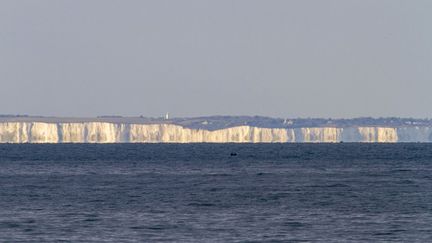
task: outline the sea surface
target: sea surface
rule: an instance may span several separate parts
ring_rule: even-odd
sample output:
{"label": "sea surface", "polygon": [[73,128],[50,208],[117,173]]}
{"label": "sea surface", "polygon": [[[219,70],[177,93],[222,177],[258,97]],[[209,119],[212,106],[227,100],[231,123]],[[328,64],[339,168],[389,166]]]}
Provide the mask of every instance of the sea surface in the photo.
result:
{"label": "sea surface", "polygon": [[37,144],[0,145],[0,242],[432,242],[432,144],[342,144],[110,144],[106,145],[90,144]]}

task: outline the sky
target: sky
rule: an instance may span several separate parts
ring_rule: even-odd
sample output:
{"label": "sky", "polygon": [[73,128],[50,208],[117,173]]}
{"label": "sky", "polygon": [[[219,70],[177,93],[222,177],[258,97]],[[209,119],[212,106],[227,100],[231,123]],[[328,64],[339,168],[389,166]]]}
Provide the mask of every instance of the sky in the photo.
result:
{"label": "sky", "polygon": [[347,118],[364,116],[381,117],[390,116],[432,118],[432,1],[428,0],[235,0],[135,0],[19,0],[0,0],[0,114],[18,114],[77,117],[92,117],[101,115],[144,116],[162,116],[167,112],[176,117],[216,115],[259,115],[277,117],[300,117]]}

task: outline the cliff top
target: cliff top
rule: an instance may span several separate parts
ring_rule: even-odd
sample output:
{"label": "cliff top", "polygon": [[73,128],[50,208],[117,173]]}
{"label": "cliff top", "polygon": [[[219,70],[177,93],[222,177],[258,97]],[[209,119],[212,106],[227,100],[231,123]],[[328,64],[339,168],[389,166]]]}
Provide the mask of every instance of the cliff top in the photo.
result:
{"label": "cliff top", "polygon": [[366,117],[347,119],[315,118],[296,118],[290,119],[265,117],[261,116],[213,116],[185,118],[175,118],[167,119],[163,118],[141,117],[101,116],[93,118],[48,117],[19,115],[0,115],[0,122],[38,122],[59,123],[102,122],[116,123],[137,124],[174,124],[189,128],[200,129],[214,130],[243,125],[270,128],[288,128],[311,127],[342,127],[365,126],[405,127],[414,126],[432,126],[432,119],[401,118],[392,117],[386,118],[376,118]]}

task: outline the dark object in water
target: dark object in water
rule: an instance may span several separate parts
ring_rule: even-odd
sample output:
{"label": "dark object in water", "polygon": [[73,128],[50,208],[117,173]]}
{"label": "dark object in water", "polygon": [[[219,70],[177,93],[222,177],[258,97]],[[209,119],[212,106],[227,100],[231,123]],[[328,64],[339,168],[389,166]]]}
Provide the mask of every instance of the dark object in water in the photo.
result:
{"label": "dark object in water", "polygon": [[233,156],[237,156],[237,153],[233,152],[229,155]]}

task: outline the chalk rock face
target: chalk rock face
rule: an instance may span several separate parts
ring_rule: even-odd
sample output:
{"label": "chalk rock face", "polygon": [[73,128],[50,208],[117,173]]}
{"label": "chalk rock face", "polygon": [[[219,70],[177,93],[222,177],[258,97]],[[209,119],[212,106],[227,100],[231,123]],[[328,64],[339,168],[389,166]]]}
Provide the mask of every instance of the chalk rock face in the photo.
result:
{"label": "chalk rock face", "polygon": [[88,142],[87,138],[86,137],[86,127],[84,123],[61,123],[59,124],[58,125],[59,129],[58,127],[60,138],[59,136],[60,140],[59,142],[69,143],[84,142]]}
{"label": "chalk rock face", "polygon": [[124,138],[123,134],[125,133],[125,124],[103,123],[99,122],[84,123],[86,135],[86,142],[93,143],[105,143],[126,142],[123,138]]}
{"label": "chalk rock face", "polygon": [[398,138],[397,129],[395,128],[372,127],[359,127],[358,129],[363,142],[397,142]]}
{"label": "chalk rock face", "polygon": [[36,143],[57,143],[59,140],[58,133],[57,124],[48,123],[34,122],[36,123],[29,123],[30,131],[28,136],[29,142]]}
{"label": "chalk rock face", "polygon": [[431,142],[432,140],[432,127],[402,127],[397,129],[398,139],[398,141],[403,142]]}
{"label": "chalk rock face", "polygon": [[24,137],[24,135],[28,135],[28,130],[26,126],[28,124],[24,123],[6,122],[8,123],[0,123],[0,142],[7,143],[19,143],[28,142],[28,137]]}
{"label": "chalk rock face", "polygon": [[342,128],[334,127],[309,127],[289,129],[281,128],[265,128],[246,126],[238,126],[211,131],[202,129],[192,129],[173,124],[131,124],[99,122],[54,123],[46,122],[0,122],[0,143],[204,143],[276,143],[299,142],[360,142],[432,142],[432,127],[346,127]]}
{"label": "chalk rock face", "polygon": [[182,127],[177,125],[167,124],[155,124],[151,125],[143,124],[132,124],[129,128],[129,142],[162,142],[185,143],[200,143],[204,142],[211,143],[222,143],[227,142],[231,143],[258,142],[287,142],[294,141],[294,134],[286,129],[256,128],[258,127],[241,126],[211,131],[199,129],[191,129]]}
{"label": "chalk rock face", "polygon": [[342,128],[324,127],[320,127],[318,128],[301,128],[298,138],[299,143],[300,142],[337,142],[341,141],[341,138],[343,130]]}

